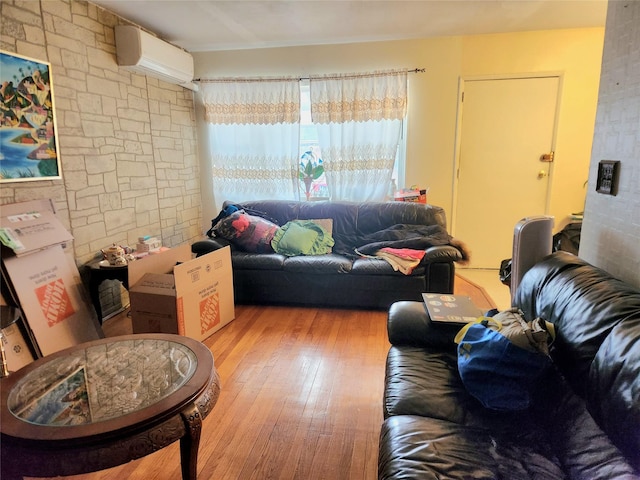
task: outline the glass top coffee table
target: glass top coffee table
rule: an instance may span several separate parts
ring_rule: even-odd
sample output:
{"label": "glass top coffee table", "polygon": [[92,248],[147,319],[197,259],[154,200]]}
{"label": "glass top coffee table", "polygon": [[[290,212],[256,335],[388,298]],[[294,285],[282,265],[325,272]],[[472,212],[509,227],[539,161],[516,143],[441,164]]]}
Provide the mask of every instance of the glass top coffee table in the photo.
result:
{"label": "glass top coffee table", "polygon": [[85,473],[112,467],[152,453],[180,439],[182,473],[183,479],[196,479],[197,455],[202,421],[214,406],[219,394],[219,380],[210,350],[200,342],[183,336],[163,334],[143,334],[109,338],[82,344],[42,358],[2,380],[0,397],[1,469],[3,479],[17,479],[27,476],[45,477]]}

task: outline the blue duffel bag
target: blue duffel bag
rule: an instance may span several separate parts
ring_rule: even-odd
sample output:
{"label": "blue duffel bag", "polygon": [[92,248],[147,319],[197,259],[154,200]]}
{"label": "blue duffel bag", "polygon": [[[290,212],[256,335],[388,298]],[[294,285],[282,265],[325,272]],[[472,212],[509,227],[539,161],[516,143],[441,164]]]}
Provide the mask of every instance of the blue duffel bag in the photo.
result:
{"label": "blue duffel bag", "polygon": [[459,374],[466,389],[488,409],[503,411],[515,411],[529,408],[531,390],[535,382],[552,363],[547,349],[555,337],[555,332],[552,324],[539,319],[527,322],[517,308],[498,313],[493,317],[483,317],[463,327],[456,337]]}

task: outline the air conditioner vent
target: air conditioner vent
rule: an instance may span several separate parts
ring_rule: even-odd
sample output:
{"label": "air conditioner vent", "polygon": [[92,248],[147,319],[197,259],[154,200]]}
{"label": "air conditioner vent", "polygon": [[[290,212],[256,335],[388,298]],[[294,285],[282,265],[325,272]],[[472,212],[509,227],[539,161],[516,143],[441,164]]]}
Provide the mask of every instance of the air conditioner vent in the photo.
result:
{"label": "air conditioner vent", "polygon": [[193,90],[198,89],[192,82],[194,74],[194,64],[192,55],[134,26],[115,26],[115,32],[117,63],[128,70],[153,77],[173,84],[177,84]]}

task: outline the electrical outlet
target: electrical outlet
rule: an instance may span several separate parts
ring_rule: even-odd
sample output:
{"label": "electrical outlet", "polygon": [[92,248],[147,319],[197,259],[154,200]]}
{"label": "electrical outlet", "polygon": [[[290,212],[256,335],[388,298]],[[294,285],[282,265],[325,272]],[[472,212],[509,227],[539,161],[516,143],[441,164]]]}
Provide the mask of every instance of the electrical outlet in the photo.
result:
{"label": "electrical outlet", "polygon": [[603,160],[599,162],[598,169],[598,173],[596,187],[596,191],[603,194],[613,195],[617,195],[619,171],[619,161]]}

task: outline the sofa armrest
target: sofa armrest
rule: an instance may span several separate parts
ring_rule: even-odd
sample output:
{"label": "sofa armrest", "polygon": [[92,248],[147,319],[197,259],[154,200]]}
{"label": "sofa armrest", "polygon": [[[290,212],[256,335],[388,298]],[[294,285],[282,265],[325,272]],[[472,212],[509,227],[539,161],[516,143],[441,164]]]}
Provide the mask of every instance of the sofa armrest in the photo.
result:
{"label": "sofa armrest", "polygon": [[221,238],[210,238],[193,243],[191,247],[191,251],[198,257],[219,249],[223,248],[227,246],[231,245],[229,241]]}
{"label": "sofa armrest", "polygon": [[389,309],[387,327],[389,340],[392,345],[406,345],[435,348],[455,351],[454,337],[460,329],[460,325],[441,325],[432,323],[428,316],[423,302],[407,301],[400,301],[392,304]]}
{"label": "sofa armrest", "polygon": [[456,247],[448,245],[441,246],[437,246],[431,247],[425,250],[425,254],[422,260],[423,263],[435,263],[458,262],[462,260],[463,256],[459,250]]}

